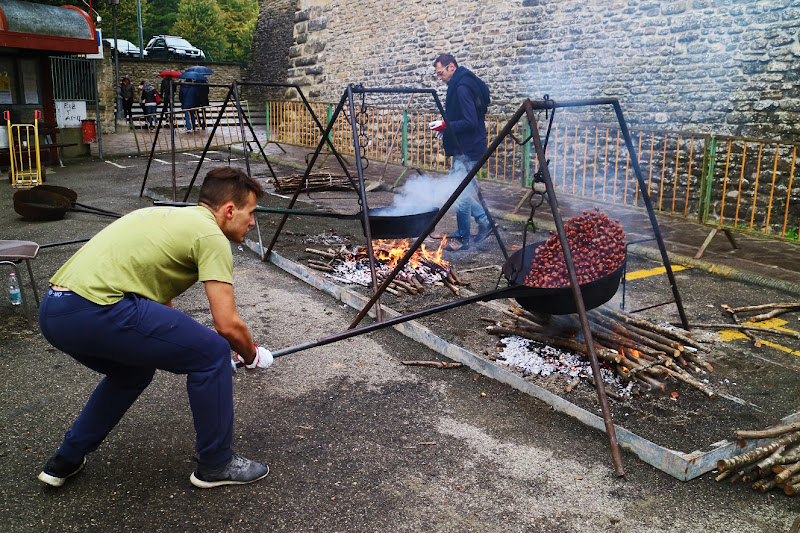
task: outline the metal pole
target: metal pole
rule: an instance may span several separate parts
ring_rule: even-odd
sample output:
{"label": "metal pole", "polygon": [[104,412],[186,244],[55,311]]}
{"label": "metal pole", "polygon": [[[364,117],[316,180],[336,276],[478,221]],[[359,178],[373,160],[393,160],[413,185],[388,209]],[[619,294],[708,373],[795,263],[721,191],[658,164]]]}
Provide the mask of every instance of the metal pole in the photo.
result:
{"label": "metal pole", "polygon": [[380,306],[380,294],[378,291],[378,281],[376,271],[371,229],[362,160],[362,155],[359,136],[364,133],[360,131],[361,124],[358,123],[355,110],[353,92],[353,86],[348,84],[347,91],[348,101],[356,166],[358,176],[359,188],[361,192],[361,202],[364,234],[366,238],[366,244],[370,269],[373,292],[376,297],[373,303],[375,306],[377,321],[382,321],[382,312]]}
{"label": "metal pole", "polygon": [[540,162],[540,167],[543,181],[546,187],[548,202],[550,206],[568,273],[581,328],[590,357],[590,363],[607,436],[609,443],[616,476],[621,477],[625,475],[618,443],[598,359],[595,348],[581,290],[558,205],[555,191],[546,161],[546,157],[530,101],[526,100],[524,104],[537,156]]}
{"label": "metal pole", "polygon": [[621,107],[618,100],[614,99],[609,103],[612,105],[616,115],[630,156],[632,166],[636,175],[643,201],[646,207],[647,211],[666,272],[683,328],[688,331],[690,328],[668,255],[649,196],[649,192],[643,178],[637,156],[634,150],[633,142],[622,113]]}
{"label": "metal pole", "polygon": [[141,1],[142,0],[137,0],[137,15],[138,33],[139,55],[140,59],[144,57],[143,29],[142,26]]}
{"label": "metal pole", "polygon": [[[122,108],[122,101],[119,72],[119,55],[117,33],[117,6],[120,0],[110,0],[112,4],[112,21],[113,27],[114,49],[115,87],[116,85],[116,102],[115,119],[124,118],[124,112]],[[115,131],[116,129],[116,120],[115,122]]]}

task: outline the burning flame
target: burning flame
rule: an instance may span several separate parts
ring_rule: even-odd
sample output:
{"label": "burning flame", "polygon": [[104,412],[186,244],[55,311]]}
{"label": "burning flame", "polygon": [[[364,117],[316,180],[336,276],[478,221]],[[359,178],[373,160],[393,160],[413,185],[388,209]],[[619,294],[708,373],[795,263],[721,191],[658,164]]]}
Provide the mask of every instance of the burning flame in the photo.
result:
{"label": "burning flame", "polygon": [[[376,259],[386,262],[390,268],[394,268],[410,248],[409,238],[400,240],[394,239],[392,240],[377,240],[373,241],[373,248]],[[429,251],[424,243],[420,248],[416,250],[409,260],[408,265],[413,268],[417,268],[424,261],[435,263],[445,269],[449,267],[450,263],[442,259],[443,251],[447,241],[446,235],[442,240],[438,248],[434,251]]]}

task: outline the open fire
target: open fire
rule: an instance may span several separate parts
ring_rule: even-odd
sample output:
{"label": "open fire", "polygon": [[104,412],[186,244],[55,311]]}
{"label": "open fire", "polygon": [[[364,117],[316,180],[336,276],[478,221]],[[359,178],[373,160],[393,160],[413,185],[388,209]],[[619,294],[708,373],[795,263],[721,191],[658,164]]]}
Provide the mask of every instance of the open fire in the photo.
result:
{"label": "open fire", "polygon": [[[437,248],[431,251],[423,244],[413,255],[389,287],[388,292],[398,295],[402,292],[413,294],[424,292],[426,286],[440,284],[448,286],[454,293],[458,294],[458,285],[466,285],[458,276],[454,266],[442,258],[447,239],[445,237]],[[344,283],[371,286],[372,281],[367,250],[363,245],[351,248],[343,246],[337,250],[333,249],[321,250],[306,247],[306,252],[317,257],[306,262],[310,268],[324,272],[327,277]],[[376,275],[380,284],[392,272],[410,248],[411,242],[407,239],[373,240]]]}

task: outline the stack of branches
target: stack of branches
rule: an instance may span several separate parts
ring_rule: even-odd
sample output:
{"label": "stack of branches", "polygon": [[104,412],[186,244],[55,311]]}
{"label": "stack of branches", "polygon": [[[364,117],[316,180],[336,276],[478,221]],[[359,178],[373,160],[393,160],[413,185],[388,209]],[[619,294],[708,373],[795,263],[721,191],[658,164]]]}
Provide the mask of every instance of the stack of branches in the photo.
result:
{"label": "stack of branches", "polygon": [[[639,390],[666,392],[666,379],[678,380],[698,389],[710,398],[715,398],[715,391],[691,375],[713,370],[713,366],[703,359],[701,353],[709,353],[710,349],[684,332],[661,326],[633,315],[602,306],[587,313],[596,354],[601,362],[616,372],[623,382],[633,381]],[[533,314],[517,305],[512,305],[504,314],[512,319],[498,322],[492,318],[482,318],[496,324],[486,328],[490,334],[501,336],[515,335],[570,351],[588,357],[588,350],[577,318],[570,315],[557,316]],[[566,391],[571,391],[573,384],[569,384]]]}
{"label": "stack of branches", "polygon": [[[416,295],[425,291],[426,286],[445,286],[456,295],[460,295],[460,286],[468,286],[471,282],[464,281],[457,272],[455,265],[443,266],[424,258],[420,258],[418,266],[410,271],[408,265],[405,270],[399,273],[387,287],[386,291],[396,296],[407,294]],[[347,261],[352,261],[362,258],[367,261],[366,249],[362,249],[355,255],[344,247],[337,251],[333,249],[321,250],[306,247],[305,252],[318,257],[307,260],[307,266],[312,269],[328,273],[334,273],[338,264]],[[377,273],[378,282],[382,283],[388,274],[381,271]],[[380,259],[376,258],[376,262],[381,263]]]}
{"label": "stack of branches", "polygon": [[720,473],[715,479],[719,482],[727,478],[732,484],[738,481],[751,484],[751,488],[764,493],[777,488],[783,490],[786,495],[793,496],[800,494],[800,423],[793,423],[756,431],[737,430],[733,433],[741,439],[770,439],[759,446],[739,455],[718,461],[717,468]]}
{"label": "stack of branches", "polygon": [[[335,175],[328,173],[310,173],[302,192],[317,191],[350,190],[354,190],[351,182],[346,175]],[[277,178],[275,185],[276,192],[281,193],[294,193],[302,183],[303,179],[303,175],[299,174],[293,174],[288,177]]]}
{"label": "stack of branches", "polygon": [[[733,308],[725,304],[721,306],[726,313],[730,316],[736,325],[737,329],[741,329],[744,334],[753,341],[755,347],[761,347],[761,339],[755,334],[759,332],[763,333],[785,335],[789,332],[768,328],[753,325],[754,323],[769,320],[787,312],[796,311],[800,310],[800,302],[792,302],[788,303],[773,303]],[[742,324],[740,318],[742,313],[759,313],[747,319],[748,324]]]}

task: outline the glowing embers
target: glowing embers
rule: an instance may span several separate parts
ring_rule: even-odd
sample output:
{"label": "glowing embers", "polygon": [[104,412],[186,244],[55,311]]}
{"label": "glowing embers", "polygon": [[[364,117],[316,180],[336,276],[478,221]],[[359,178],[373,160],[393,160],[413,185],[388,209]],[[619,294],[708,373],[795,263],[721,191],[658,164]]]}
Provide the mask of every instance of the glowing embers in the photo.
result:
{"label": "glowing embers", "polygon": [[[402,270],[398,273],[388,291],[396,295],[402,292],[413,294],[424,292],[426,286],[434,284],[443,284],[452,287],[462,284],[451,264],[441,258],[446,241],[446,237],[435,250],[430,250],[423,244],[410,258]],[[306,248],[305,252],[319,257],[307,260],[307,265],[311,268],[325,272],[327,277],[344,283],[371,286],[372,279],[367,248],[363,246],[351,248],[343,246],[338,249],[321,250]],[[406,239],[373,240],[376,277],[380,283],[394,270],[408,251],[412,241]]]}

